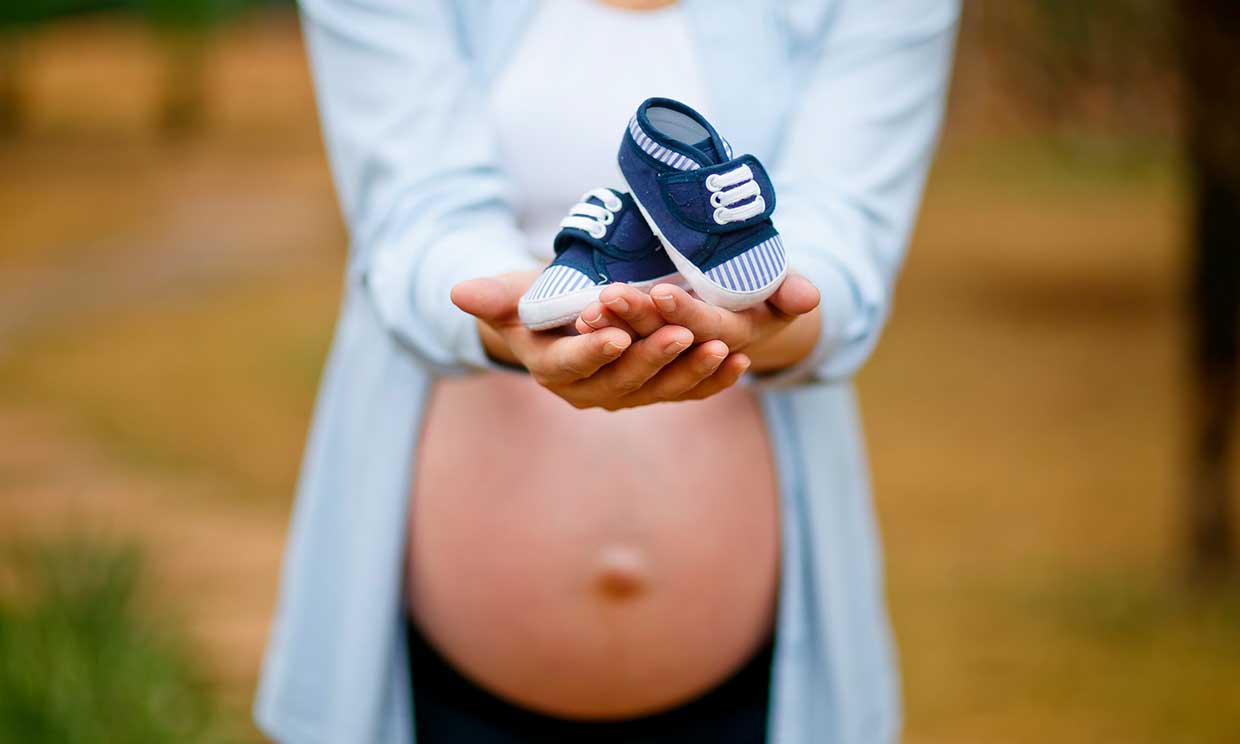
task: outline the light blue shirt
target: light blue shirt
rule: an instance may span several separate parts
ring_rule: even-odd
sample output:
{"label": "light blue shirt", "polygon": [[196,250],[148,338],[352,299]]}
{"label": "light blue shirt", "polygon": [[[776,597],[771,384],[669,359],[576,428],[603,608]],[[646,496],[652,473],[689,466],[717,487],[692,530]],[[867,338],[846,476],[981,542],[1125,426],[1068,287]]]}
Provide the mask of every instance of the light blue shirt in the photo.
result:
{"label": "light blue shirt", "polygon": [[[427,395],[438,376],[491,368],[470,318],[450,304],[449,289],[461,280],[533,267],[515,223],[485,106],[487,88],[506,62],[535,0],[301,0],[303,18],[330,161],[352,241],[343,304],[301,471],[278,605],[254,712],[261,728],[278,741],[294,744],[413,744],[414,728],[404,631],[403,573],[408,498]],[[769,744],[871,744],[899,738],[899,698],[862,437],[849,378],[870,354],[885,320],[937,138],[949,76],[960,0],[684,0],[707,77],[715,123],[740,152],[752,152],[768,165],[778,192],[777,221],[793,268],[811,279],[822,292],[822,333],[813,354],[795,367],[757,382],[779,476],[782,557],[769,730]]]}

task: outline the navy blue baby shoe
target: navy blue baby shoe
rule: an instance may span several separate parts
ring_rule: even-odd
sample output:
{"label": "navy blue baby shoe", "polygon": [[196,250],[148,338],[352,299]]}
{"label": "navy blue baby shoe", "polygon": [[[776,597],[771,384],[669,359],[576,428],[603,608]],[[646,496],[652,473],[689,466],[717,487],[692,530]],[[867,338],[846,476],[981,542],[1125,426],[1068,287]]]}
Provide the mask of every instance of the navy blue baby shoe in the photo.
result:
{"label": "navy blue baby shoe", "polygon": [[787,273],[787,261],[782,241],[770,218],[775,206],[775,192],[762,164],[751,154],[734,157],[730,146],[700,113],[677,101],[655,97],[643,102],[632,119],[619,149],[619,166],[637,205],[690,287],[706,302],[736,311],[765,301],[779,287]]}
{"label": "navy blue baby shoe", "polygon": [[596,188],[587,193],[560,224],[561,229],[554,241],[556,257],[521,298],[518,308],[521,321],[532,330],[545,330],[572,323],[590,303],[597,299],[603,287],[610,283],[625,283],[645,291],[662,282],[681,283],[676,268],[638,211],[630,195],[609,188]]}

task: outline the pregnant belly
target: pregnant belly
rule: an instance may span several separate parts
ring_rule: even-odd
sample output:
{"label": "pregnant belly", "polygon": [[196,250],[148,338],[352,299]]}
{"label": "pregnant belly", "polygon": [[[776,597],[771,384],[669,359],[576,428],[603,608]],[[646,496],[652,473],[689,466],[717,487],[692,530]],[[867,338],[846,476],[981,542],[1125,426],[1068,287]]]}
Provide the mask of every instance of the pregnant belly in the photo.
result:
{"label": "pregnant belly", "polygon": [[623,412],[577,411],[519,375],[488,375],[438,384],[420,446],[411,507],[408,578],[411,615],[432,644],[466,676],[498,695],[527,708],[564,717],[599,719],[639,716],[682,703],[724,680],[753,654],[771,632],[778,584],[778,498],[764,427],[753,395],[737,389],[699,403],[664,405]]}

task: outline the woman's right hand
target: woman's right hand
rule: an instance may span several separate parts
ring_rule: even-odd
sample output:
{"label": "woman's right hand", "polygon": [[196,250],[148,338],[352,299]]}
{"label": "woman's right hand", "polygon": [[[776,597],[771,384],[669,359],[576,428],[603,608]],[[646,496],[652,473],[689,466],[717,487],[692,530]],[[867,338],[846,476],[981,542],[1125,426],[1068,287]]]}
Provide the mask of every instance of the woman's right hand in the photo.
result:
{"label": "woman's right hand", "polygon": [[672,284],[658,284],[647,294],[622,284],[611,285],[600,293],[599,301],[588,306],[576,321],[576,329],[583,334],[614,328],[625,330],[631,337],[641,339],[670,323],[685,327],[701,342],[720,340],[734,352],[744,351],[749,355],[755,372],[774,372],[797,364],[812,352],[820,337],[819,290],[805,278],[791,273],[774,294],[765,302],[745,310],[731,311],[710,305]]}
{"label": "woman's right hand", "polygon": [[731,354],[726,344],[714,339],[693,347],[693,334],[682,326],[666,325],[635,342],[625,330],[608,328],[580,335],[568,335],[559,331],[532,332],[521,323],[516,309],[520,297],[537,276],[537,272],[524,272],[462,282],[452,289],[451,299],[459,308],[477,318],[479,334],[489,355],[500,362],[523,366],[537,382],[578,409],[599,407],[614,410],[670,401],[693,400],[709,397],[735,384],[751,363],[745,354]]}

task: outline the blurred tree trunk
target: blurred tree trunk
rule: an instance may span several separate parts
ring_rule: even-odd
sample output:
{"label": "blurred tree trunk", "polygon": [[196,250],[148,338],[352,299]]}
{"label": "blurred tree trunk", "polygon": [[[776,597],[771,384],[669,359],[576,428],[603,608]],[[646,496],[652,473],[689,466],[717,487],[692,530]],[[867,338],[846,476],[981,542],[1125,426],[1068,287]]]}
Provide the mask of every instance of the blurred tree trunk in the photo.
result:
{"label": "blurred tree trunk", "polygon": [[23,110],[20,81],[21,55],[21,39],[17,31],[0,28],[0,138],[10,137],[16,134],[21,126]]}
{"label": "blurred tree trunk", "polygon": [[166,29],[160,34],[166,60],[159,116],[159,126],[165,134],[171,136],[180,136],[201,130],[205,124],[207,109],[207,89],[208,33],[198,29]]}
{"label": "blurred tree trunk", "polygon": [[1233,486],[1228,455],[1232,448],[1240,382],[1240,3],[1235,0],[1177,0],[1181,20],[1185,117],[1191,186],[1193,190],[1193,243],[1191,300],[1193,382],[1191,462],[1187,517],[1190,578],[1199,584],[1217,584],[1235,572],[1232,508]]}

